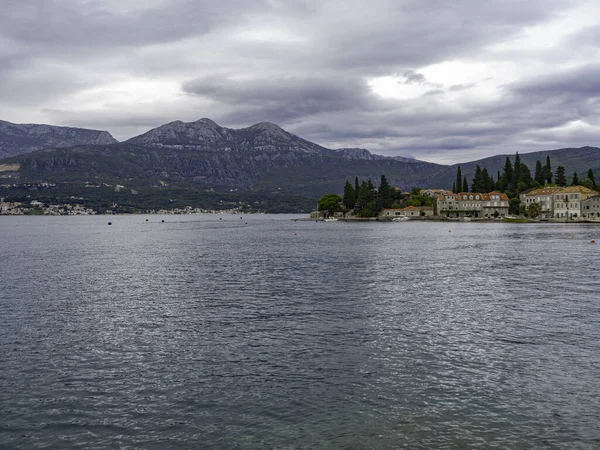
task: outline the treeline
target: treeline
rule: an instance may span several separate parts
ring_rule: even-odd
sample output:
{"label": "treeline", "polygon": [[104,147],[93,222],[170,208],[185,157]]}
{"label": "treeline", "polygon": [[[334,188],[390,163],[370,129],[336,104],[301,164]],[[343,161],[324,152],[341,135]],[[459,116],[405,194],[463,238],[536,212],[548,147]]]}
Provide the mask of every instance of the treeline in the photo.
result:
{"label": "treeline", "polygon": [[360,181],[356,176],[353,184],[347,180],[345,184],[343,198],[336,194],[328,194],[322,197],[318,203],[319,211],[326,211],[330,214],[337,212],[346,212],[353,211],[353,214],[360,217],[376,217],[382,209],[389,208],[403,208],[409,206],[433,206],[434,202],[433,198],[421,195],[418,187],[413,188],[410,194],[406,195],[394,187],[390,186],[385,175],[381,175],[379,187],[375,187],[371,179]]}
{"label": "treeline", "polygon": [[[563,187],[567,185],[566,171],[564,166],[558,166],[553,174],[550,157],[548,155],[544,164],[537,159],[533,176],[530,169],[520,158],[517,152],[513,161],[507,156],[502,173],[498,172],[495,180],[486,169],[476,165],[475,175],[472,180],[470,192],[489,192],[496,190],[512,196],[531,188],[538,188],[550,185]],[[589,169],[584,180],[580,180],[578,174],[574,172],[571,185],[581,185],[596,190],[597,186],[595,180],[593,170]],[[460,165],[457,169],[456,180],[453,185],[453,193],[469,192],[469,187],[466,177],[462,176]]]}

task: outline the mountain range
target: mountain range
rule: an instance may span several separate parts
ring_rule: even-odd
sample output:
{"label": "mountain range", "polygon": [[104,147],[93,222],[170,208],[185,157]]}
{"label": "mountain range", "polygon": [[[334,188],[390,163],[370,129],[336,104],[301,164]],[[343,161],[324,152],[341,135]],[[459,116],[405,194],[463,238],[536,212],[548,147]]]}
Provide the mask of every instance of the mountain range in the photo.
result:
{"label": "mountain range", "polygon": [[16,124],[9,122],[0,120],[0,159],[21,154],[43,149],[71,147],[77,145],[107,145],[119,142],[108,132],[86,129],[35,124]]}
{"label": "mountain range", "polygon": [[[117,142],[108,132],[46,125],[22,125],[0,122],[0,156],[11,156],[0,161],[0,179],[8,177],[20,182],[116,182],[134,187],[166,186],[189,187],[207,187],[215,189],[239,189],[296,194],[313,198],[331,192],[340,192],[346,180],[373,178],[376,184],[381,174],[385,174],[392,185],[407,189],[413,186],[450,188],[455,178],[457,165],[441,165],[409,158],[380,156],[359,148],[328,149],[290,133],[273,123],[263,122],[241,129],[221,127],[212,120],[206,118],[193,122],[174,121],[123,142]],[[546,155],[551,155],[553,168],[559,165],[565,166],[569,175],[576,171],[583,175],[590,167],[600,174],[600,148],[584,147],[579,149],[564,149],[520,155],[533,171],[537,158],[545,163]],[[497,156],[460,164],[462,172],[470,182],[476,166],[486,167],[492,176],[502,169],[507,155]]]}

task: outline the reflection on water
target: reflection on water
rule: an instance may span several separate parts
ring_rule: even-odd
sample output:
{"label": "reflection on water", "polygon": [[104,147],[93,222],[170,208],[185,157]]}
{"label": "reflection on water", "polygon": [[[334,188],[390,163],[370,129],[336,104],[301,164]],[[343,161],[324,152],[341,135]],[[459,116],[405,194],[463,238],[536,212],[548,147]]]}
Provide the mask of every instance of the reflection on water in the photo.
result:
{"label": "reflection on water", "polygon": [[1,218],[0,315],[0,447],[15,448],[232,448],[386,449],[391,448],[596,448],[600,446],[600,380],[599,280],[596,276],[600,248],[589,243],[600,235],[600,228],[581,225],[442,223],[341,223],[291,222],[287,216],[200,216],[159,218],[134,216],[113,218],[109,228],[104,217],[58,218]]}

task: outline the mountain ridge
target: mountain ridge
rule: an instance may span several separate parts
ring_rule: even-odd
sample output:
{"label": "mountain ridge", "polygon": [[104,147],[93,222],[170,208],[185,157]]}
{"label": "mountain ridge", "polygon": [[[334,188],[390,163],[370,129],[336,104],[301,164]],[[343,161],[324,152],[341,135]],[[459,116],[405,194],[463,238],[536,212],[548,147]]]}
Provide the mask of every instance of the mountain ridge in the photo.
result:
{"label": "mountain ridge", "polygon": [[16,124],[8,121],[0,120],[0,159],[39,150],[43,150],[49,148],[60,148],[71,147],[77,145],[107,145],[114,144],[118,142],[108,131],[40,124]]}
{"label": "mountain ridge", "polygon": [[[0,178],[10,177],[24,182],[44,180],[78,182],[105,180],[124,182],[138,186],[174,185],[219,188],[237,188],[272,191],[309,196],[318,196],[330,192],[340,192],[346,180],[372,178],[376,183],[381,174],[385,174],[391,184],[406,190],[414,186],[441,188],[450,188],[455,179],[457,165],[470,183],[477,163],[496,178],[496,170],[501,170],[507,155],[497,155],[475,161],[451,165],[442,165],[409,158],[377,155],[361,148],[330,149],[297,136],[270,122],[261,122],[244,128],[234,129],[221,126],[206,117],[193,122],[174,121],[160,126],[120,143],[111,137],[110,144],[97,145],[85,144],[59,148],[49,148],[4,159],[5,167],[20,167],[16,170],[0,169]],[[553,169],[564,164],[570,176],[573,170],[580,172],[589,168],[600,171],[600,149],[593,147],[583,147],[579,149],[561,149],[521,154],[521,158],[533,171],[536,158],[545,160],[546,154],[551,156]]]}

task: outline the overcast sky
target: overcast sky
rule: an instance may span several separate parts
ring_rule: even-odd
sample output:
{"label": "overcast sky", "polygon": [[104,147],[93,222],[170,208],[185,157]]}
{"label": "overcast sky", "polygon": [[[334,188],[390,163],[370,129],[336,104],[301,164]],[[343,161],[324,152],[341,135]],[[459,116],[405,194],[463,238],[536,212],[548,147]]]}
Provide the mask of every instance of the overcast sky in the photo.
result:
{"label": "overcast sky", "polygon": [[413,156],[425,160],[446,163],[470,160],[495,154],[600,144],[600,2],[572,0],[379,0],[261,1],[239,0],[0,0],[0,119],[18,123],[44,123],[109,130],[120,141],[175,120],[193,121],[206,116],[223,126],[239,128],[263,121],[275,122],[291,132],[328,147],[363,147],[380,154]]}

